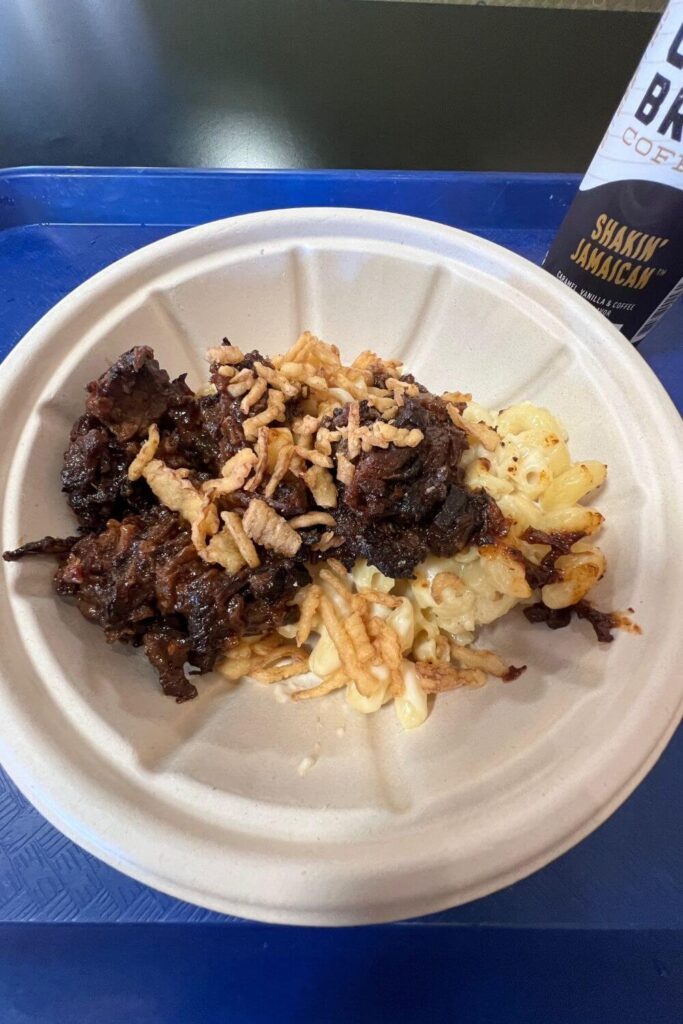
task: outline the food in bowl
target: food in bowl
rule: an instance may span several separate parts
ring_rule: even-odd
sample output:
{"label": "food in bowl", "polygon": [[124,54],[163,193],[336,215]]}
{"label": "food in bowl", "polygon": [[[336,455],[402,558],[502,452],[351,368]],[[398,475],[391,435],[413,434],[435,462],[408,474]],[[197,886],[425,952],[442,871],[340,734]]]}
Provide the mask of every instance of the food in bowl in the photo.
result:
{"label": "food in bowl", "polygon": [[599,612],[586,598],[605,571],[605,558],[592,539],[604,520],[600,512],[580,502],[604,482],[607,468],[597,461],[571,462],[565,429],[550,412],[525,402],[494,413],[473,402],[472,395],[453,390],[437,397],[403,371],[401,363],[366,351],[345,367],[336,348],[305,332],[287,353],[270,359],[225,342],[208,350],[210,382],[193,392],[183,375],[172,381],[146,345],[130,349],[88,387],[85,411],[72,428],[60,479],[81,533],[61,540],[50,536],[3,555],[9,561],[40,553],[59,557],[54,583],[57,594],[74,599],[81,613],[104,630],[106,640],[141,646],[159,675],[163,691],[180,702],[196,697],[195,675],[216,669],[230,679],[249,677],[266,684],[286,682],[293,701],[306,701],[343,688],[352,707],[370,714],[392,700],[401,723],[411,729],[427,719],[429,696],[461,687],[480,687],[490,675],[509,683],[525,671],[472,644],[479,629],[522,605],[527,619],[560,629],[575,615],[590,622],[599,641],[611,642],[614,627],[638,630],[624,614]]}

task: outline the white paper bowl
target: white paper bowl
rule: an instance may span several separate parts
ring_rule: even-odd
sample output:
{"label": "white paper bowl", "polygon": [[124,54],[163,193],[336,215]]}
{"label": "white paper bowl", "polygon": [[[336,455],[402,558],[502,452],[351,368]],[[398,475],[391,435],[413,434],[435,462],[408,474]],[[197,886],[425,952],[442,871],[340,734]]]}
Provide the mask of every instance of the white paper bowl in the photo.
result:
{"label": "white paper bowl", "polygon": [[[214,909],[263,920],[326,925],[381,921],[430,912],[486,894],[537,869],[581,839],[620,804],[653,764],[680,718],[683,678],[675,651],[680,638],[681,550],[681,430],[673,405],[641,359],[601,316],[542,271],[494,244],[433,223],[377,212],[315,209],[261,213],[205,225],[153,244],[101,272],[57,305],[20,343],[0,371],[0,484],[3,495],[2,549],[42,535],[72,532],[73,524],[59,487],[59,466],[70,424],[83,408],[83,385],[132,344],[150,343],[169,372],[188,370],[195,384],[204,376],[203,349],[226,335],[244,349],[283,350],[305,327],[336,343],[349,358],[368,346],[405,362],[432,389],[470,389],[481,403],[497,408],[526,397],[552,408],[568,425],[574,454],[608,462],[610,479],[599,503],[608,520],[601,540],[611,568],[599,591],[603,607],[634,607],[645,634],[599,647],[584,624],[554,634],[514,614],[486,634],[487,643],[529,671],[515,683],[442,696],[425,727],[402,733],[390,707],[369,718],[345,712],[339,695],[301,705],[276,703],[269,688],[246,682],[234,688],[214,676],[200,680],[200,698],[181,707],[161,695],[154,673],[140,653],[105,646],[101,633],[50,591],[51,565],[42,558],[5,566],[1,590],[0,754],[8,771],[45,816],[80,845],[117,868],[168,893]],[[318,742],[319,761],[303,779],[296,768]]]}

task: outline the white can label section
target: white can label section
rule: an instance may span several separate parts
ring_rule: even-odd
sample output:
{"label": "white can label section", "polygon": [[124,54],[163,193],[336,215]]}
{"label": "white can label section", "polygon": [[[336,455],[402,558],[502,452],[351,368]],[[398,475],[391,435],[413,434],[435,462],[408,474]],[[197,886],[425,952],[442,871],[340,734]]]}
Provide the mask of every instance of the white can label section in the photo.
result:
{"label": "white can label section", "polygon": [[617,180],[640,180],[666,184],[683,190],[683,0],[671,0],[590,166],[580,186],[583,191]]}

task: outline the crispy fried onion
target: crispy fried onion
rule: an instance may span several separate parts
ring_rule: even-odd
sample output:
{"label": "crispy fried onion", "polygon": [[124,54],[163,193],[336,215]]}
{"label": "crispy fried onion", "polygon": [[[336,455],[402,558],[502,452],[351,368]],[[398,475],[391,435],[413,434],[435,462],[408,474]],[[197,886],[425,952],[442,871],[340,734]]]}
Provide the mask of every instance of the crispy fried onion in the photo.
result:
{"label": "crispy fried onion", "polygon": [[[359,426],[359,408],[357,402],[349,406],[348,422],[347,426],[340,428],[339,433],[347,438],[348,461],[357,458],[361,451],[368,452],[374,447],[387,449],[391,443],[397,447],[415,447],[420,444],[424,436],[421,430],[417,428],[400,428],[383,420],[378,420],[367,426]],[[338,461],[337,466],[338,473],[340,468]],[[323,464],[331,465],[331,461]],[[317,464],[323,465],[321,461]]]}
{"label": "crispy fried onion", "polygon": [[293,518],[288,521],[288,525],[294,529],[302,529],[320,525],[329,526],[336,526],[334,518],[329,513],[323,512],[309,512]]}
{"label": "crispy fried onion", "polygon": [[381,679],[371,671],[371,664],[362,663],[359,656],[360,652],[356,647],[354,641],[361,644],[361,651],[366,652],[365,642],[367,635],[364,630],[360,633],[357,622],[350,629],[346,628],[347,624],[338,612],[330,598],[323,592],[320,599],[320,611],[322,621],[335,647],[342,665],[363,696],[368,696],[374,693],[381,684]]}
{"label": "crispy fried onion", "polygon": [[486,681],[486,673],[480,669],[461,669],[449,664],[440,663],[418,662],[416,667],[422,689],[427,693],[437,693],[449,691],[462,687],[478,688],[484,685]]}
{"label": "crispy fried onion", "polygon": [[219,495],[229,494],[242,489],[257,461],[257,454],[250,448],[244,448],[225,462],[221,471],[221,478],[207,480],[202,485],[202,490],[214,498]]}
{"label": "crispy fried onion", "polygon": [[341,483],[348,487],[352,483],[355,471],[353,463],[342,453],[338,453],[336,457],[336,474]]}
{"label": "crispy fried onion", "polygon": [[205,507],[207,500],[184,475],[182,470],[176,470],[169,467],[159,459],[153,459],[144,466],[142,473],[150,488],[161,503],[173,511],[177,512],[190,524],[200,519]]}
{"label": "crispy fried onion", "polygon": [[199,527],[193,529],[193,542],[200,556],[204,561],[220,565],[230,573],[236,573],[245,566],[245,561],[229,530],[224,526],[220,531],[216,533],[207,540],[206,535]]}
{"label": "crispy fried onion", "polygon": [[290,444],[285,444],[279,449],[274,466],[265,489],[265,497],[272,497],[275,493],[280,483],[289,470],[294,452],[294,446]]}
{"label": "crispy fried onion", "polygon": [[259,428],[285,419],[285,404],[286,400],[284,394],[280,391],[269,389],[267,393],[267,405],[264,411],[244,420],[242,425],[245,437],[249,441],[256,440]]}
{"label": "crispy fried onion", "polygon": [[323,508],[333,508],[337,507],[338,497],[337,490],[331,474],[327,469],[317,465],[312,465],[304,474],[304,480],[312,495],[317,505]]}
{"label": "crispy fried onion", "polygon": [[267,389],[267,385],[265,380],[259,378],[255,380],[248,391],[245,395],[240,404],[240,411],[246,415],[252,407],[258,403],[265,393]]}
{"label": "crispy fried onion", "polygon": [[258,430],[255,450],[256,454],[256,463],[254,469],[254,473],[250,480],[245,484],[244,489],[249,492],[253,492],[258,488],[262,481],[266,471],[268,460],[268,447],[269,431],[268,427],[262,427]]}
{"label": "crispy fried onion", "polygon": [[348,417],[346,430],[348,459],[352,461],[359,456],[361,449],[361,444],[360,407],[358,402],[352,402],[348,408]]}
{"label": "crispy fried onion", "polygon": [[316,551],[325,552],[329,550],[340,546],[344,544],[344,538],[338,536],[331,530],[327,531],[324,531],[320,538],[315,544],[311,545],[311,550]]}
{"label": "crispy fried onion", "polygon": [[242,519],[242,525],[247,537],[268,549],[290,557],[295,555],[301,546],[302,540],[298,533],[273,509],[259,498],[253,498],[250,503]]}
{"label": "crispy fried onion", "polygon": [[244,359],[244,355],[238,347],[227,344],[209,348],[206,352],[206,359],[210,364],[223,365],[230,365],[239,363]]}
{"label": "crispy fried onion", "polygon": [[384,664],[388,667],[390,674],[390,688],[392,696],[396,697],[401,696],[404,690],[404,683],[402,671],[402,665],[403,661],[400,638],[397,632],[386,621],[374,616],[368,621],[368,632],[372,636]]}
{"label": "crispy fried onion", "polygon": [[[436,661],[414,661],[403,653],[401,635],[387,616],[401,608],[405,598],[370,588],[355,589],[344,566],[333,558],[317,570],[318,582],[307,589],[300,606],[300,617],[295,636],[298,645],[306,643],[313,631],[325,630],[335,650],[338,661],[316,687],[295,691],[293,698],[298,701],[321,696],[346,685],[359,696],[351,703],[366,702],[360,709],[377,709],[387,697],[402,698],[406,692],[406,673],[411,674],[425,694],[433,694],[463,687],[475,688],[484,685],[488,674],[505,680],[517,677],[521,670],[508,666],[493,652],[459,645],[441,633],[436,642]],[[445,590],[454,582],[446,577],[441,583]]]}
{"label": "crispy fried onion", "polygon": [[238,398],[248,393],[256,380],[253,372],[250,368],[246,368],[236,373],[231,379],[231,383],[226,388],[228,394],[233,398]]}
{"label": "crispy fried onion", "polygon": [[134,481],[138,480],[143,474],[144,469],[154,458],[159,445],[160,437],[158,428],[156,424],[152,423],[148,429],[148,436],[128,468],[128,476],[129,480]]}
{"label": "crispy fried onion", "polygon": [[260,564],[260,560],[253,542],[246,534],[241,517],[235,512],[230,511],[221,513],[221,517],[236,547],[244,561],[251,568],[257,568]]}
{"label": "crispy fried onion", "polygon": [[315,466],[323,468],[330,468],[334,465],[331,457],[315,449],[308,449],[301,445],[296,445],[294,450],[296,455],[305,461],[309,461]]}
{"label": "crispy fried onion", "polygon": [[294,691],[291,696],[293,701],[298,702],[312,699],[326,695],[335,690],[340,689],[347,685],[349,681],[345,670],[343,667],[327,675],[318,685],[311,688]]}
{"label": "crispy fried onion", "polygon": [[283,640],[277,633],[269,636],[244,638],[236,645],[229,649],[217,666],[217,670],[225,677],[235,681],[245,676],[249,676],[259,682],[266,684],[280,682],[307,671],[309,652]]}
{"label": "crispy fried onion", "polygon": [[488,451],[494,451],[497,447],[500,441],[500,437],[493,428],[482,422],[476,422],[466,421],[455,405],[447,402],[447,409],[450,417],[454,425],[465,431],[468,435],[478,442]]}
{"label": "crispy fried onion", "polygon": [[256,568],[260,563],[253,544],[245,537],[240,536],[241,543],[236,539],[235,531],[227,525],[219,532],[220,522],[216,507],[208,494],[198,491],[186,477],[184,471],[171,469],[159,460],[151,460],[143,470],[143,474],[153,492],[162,504],[173,511],[177,512],[190,524],[192,541],[197,553],[204,561],[220,565],[231,573],[237,572],[246,564]]}
{"label": "crispy fried onion", "polygon": [[261,363],[255,362],[254,368],[259,378],[266,384],[283,393],[286,399],[296,398],[300,391],[300,385],[288,379],[285,375],[278,371]]}
{"label": "crispy fried onion", "polygon": [[510,671],[510,666],[505,664],[500,657],[493,652],[484,649],[461,645],[451,640],[450,648],[453,659],[463,668],[480,669],[487,674],[500,678],[506,677]]}

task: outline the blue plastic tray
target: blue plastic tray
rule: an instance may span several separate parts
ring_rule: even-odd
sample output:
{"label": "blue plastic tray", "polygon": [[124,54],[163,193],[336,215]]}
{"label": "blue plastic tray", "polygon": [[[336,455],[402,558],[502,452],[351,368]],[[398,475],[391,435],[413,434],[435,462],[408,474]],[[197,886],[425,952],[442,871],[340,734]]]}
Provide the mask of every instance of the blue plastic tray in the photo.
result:
{"label": "blue plastic tray", "polygon": [[[680,730],[648,778],[612,818],[579,846],[534,876],[487,898],[408,925],[315,935],[307,970],[321,972],[330,983],[330,958],[341,955],[349,982],[352,950],[387,950],[369,959],[378,967],[416,955],[419,978],[411,996],[407,977],[394,989],[396,1019],[438,1019],[455,998],[470,998],[477,979],[490,979],[491,1005],[483,1001],[482,1022],[613,1020],[608,1005],[626,1021],[679,1021],[672,1008],[683,1005],[681,958],[683,940],[683,845],[680,839],[680,789],[683,776],[683,734]],[[91,274],[132,250],[182,228],[224,216],[277,207],[320,205],[371,207],[417,215],[470,230],[540,262],[579,184],[576,176],[423,173],[162,171],[158,170],[18,169],[0,173],[0,308],[3,312],[0,352],[2,358],[47,309]],[[130,963],[119,942],[129,923],[159,923],[135,957],[150,973],[149,999],[138,1004],[136,1021],[273,1020],[268,985],[251,1002],[239,1002],[221,986],[221,998],[206,1017],[164,1002],[164,994],[183,991],[181,966],[192,944],[194,971],[199,950],[234,961],[235,949],[250,950],[249,979],[258,963],[287,997],[277,1011],[278,1020],[378,1020],[379,1003],[356,1004],[341,985],[338,1005],[316,1010],[296,1002],[291,972],[280,970],[293,942],[304,957],[306,931],[254,926],[178,902],[127,878],[89,856],[50,827],[0,771],[0,998],[6,977],[21,987],[29,974],[27,948],[39,958],[71,948],[80,964],[87,963],[96,942],[108,943],[97,929],[27,939],[26,923],[117,923],[106,978],[121,996]],[[545,939],[534,945],[535,967],[525,963],[529,984],[538,984],[552,957],[562,957],[581,976],[581,950],[607,964],[604,982],[605,1011],[590,1017],[590,1004],[570,999],[571,978],[565,974],[540,997],[515,997],[514,970],[524,967],[515,943],[504,938],[512,927],[522,940],[526,929],[544,929]],[[645,341],[640,350],[679,406],[683,408],[683,302]],[[470,986],[434,983],[432,1004],[414,1002],[445,952],[470,964]],[[30,984],[4,1021],[53,1020],[52,1016],[31,1016],[36,1007]],[[229,922],[244,938],[217,938],[216,930],[173,928],[172,923]],[[91,1019],[75,994],[53,1019],[83,1023]],[[111,997],[92,1019],[104,1024],[128,1017],[119,1000]],[[500,986],[488,970],[477,969],[473,949],[485,958],[504,956]],[[434,925],[503,926],[474,940],[462,939],[462,929],[429,929]],[[66,994],[78,983],[78,969],[64,951],[61,964]],[[630,983],[656,1000],[637,1016],[639,996],[628,997]],[[177,962],[178,976],[161,984],[163,962]],[[625,980],[612,961],[620,952],[632,965]],[[591,934],[572,946],[565,928]],[[25,953],[2,959],[10,939]],[[24,922],[21,941],[11,926]],[[46,995],[38,985],[33,994],[38,1001]],[[416,948],[416,929],[424,941]]]}

